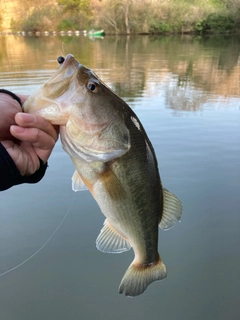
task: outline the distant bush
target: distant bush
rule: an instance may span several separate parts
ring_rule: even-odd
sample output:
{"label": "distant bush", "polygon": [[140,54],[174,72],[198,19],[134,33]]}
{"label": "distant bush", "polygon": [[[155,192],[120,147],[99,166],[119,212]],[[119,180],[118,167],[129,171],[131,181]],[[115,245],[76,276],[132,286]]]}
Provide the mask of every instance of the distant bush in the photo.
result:
{"label": "distant bush", "polygon": [[83,13],[79,12],[81,13],[69,15],[71,14],[65,14],[63,20],[61,20],[57,27],[57,30],[61,31],[74,30],[83,30],[88,28],[89,22],[89,17],[87,17],[85,13]]}
{"label": "distant bush", "polygon": [[170,28],[169,24],[161,21],[153,21],[150,26],[149,31],[151,33],[166,33],[170,32]]}
{"label": "distant bush", "polygon": [[61,21],[57,28],[59,31],[63,30],[61,31],[72,30],[77,29],[75,25],[70,21],[66,19],[65,19]]}
{"label": "distant bush", "polygon": [[21,28],[23,30],[27,32],[30,31],[37,32],[35,31],[40,31],[44,30],[44,26],[42,22],[43,15],[42,14],[40,10],[36,9],[23,21]]}
{"label": "distant bush", "polygon": [[202,33],[221,33],[229,31],[234,31],[235,27],[235,19],[231,16],[218,15],[213,13],[213,14],[208,15],[205,19],[197,21],[195,25],[195,28],[197,32]]}
{"label": "distant bush", "polygon": [[58,18],[58,13],[57,8],[53,8],[52,6],[46,6],[42,8],[37,8],[33,9],[31,13],[22,21],[18,27],[22,30],[27,32],[30,31],[34,32],[38,31],[42,31],[49,30],[47,31],[55,30],[56,24],[56,22]]}

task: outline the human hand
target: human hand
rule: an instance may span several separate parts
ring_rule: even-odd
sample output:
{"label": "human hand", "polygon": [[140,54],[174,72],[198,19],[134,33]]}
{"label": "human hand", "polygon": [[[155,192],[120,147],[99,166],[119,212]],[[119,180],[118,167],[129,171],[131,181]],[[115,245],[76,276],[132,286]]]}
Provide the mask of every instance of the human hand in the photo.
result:
{"label": "human hand", "polygon": [[[19,102],[14,99],[9,95],[5,93],[0,93],[0,141],[3,141],[8,139],[13,140],[14,138],[10,132],[10,126],[16,124],[15,120],[15,116],[17,112],[22,112],[22,109],[19,103]],[[20,96],[19,96],[22,102],[22,103],[26,100],[28,96],[22,96],[24,95]]]}
{"label": "human hand", "polygon": [[[45,119],[39,116],[31,114],[23,113],[21,107],[18,102],[8,95],[0,92],[0,141],[7,151],[15,163],[22,176],[27,176],[36,172],[40,166],[39,158],[45,163],[46,163],[58,138],[58,129]],[[28,96],[18,95],[23,103],[24,103]]]}

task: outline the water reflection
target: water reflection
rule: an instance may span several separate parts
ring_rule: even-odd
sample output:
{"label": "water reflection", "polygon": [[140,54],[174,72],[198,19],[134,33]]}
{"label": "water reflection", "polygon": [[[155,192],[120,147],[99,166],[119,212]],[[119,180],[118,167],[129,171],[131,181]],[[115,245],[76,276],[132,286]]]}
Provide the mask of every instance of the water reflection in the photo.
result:
{"label": "water reflection", "polygon": [[[194,37],[190,36],[174,37],[158,37],[142,36],[114,37],[108,36],[104,40],[98,39],[94,42],[82,36],[78,37],[49,37],[45,38],[33,37],[18,37],[10,36],[0,38],[1,46],[0,58],[1,86],[25,85],[29,82],[42,83],[46,80],[57,66],[56,61],[57,56],[61,54],[73,53],[80,62],[95,70],[104,80],[108,85],[122,97],[127,97],[128,101],[132,102],[141,95],[149,96],[156,95],[165,84],[166,102],[169,108],[179,110],[180,106],[185,110],[195,111],[199,109],[201,104],[207,101],[209,95],[226,97],[239,97],[239,63],[240,41],[239,37],[230,36],[208,37]],[[12,83],[11,75],[15,77]],[[61,47],[64,42],[64,48]]]}

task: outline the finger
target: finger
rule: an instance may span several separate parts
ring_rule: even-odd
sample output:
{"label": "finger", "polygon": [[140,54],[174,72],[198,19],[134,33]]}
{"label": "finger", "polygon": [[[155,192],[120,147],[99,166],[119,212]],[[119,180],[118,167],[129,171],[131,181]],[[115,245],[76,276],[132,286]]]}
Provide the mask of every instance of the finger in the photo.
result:
{"label": "finger", "polygon": [[15,120],[15,114],[22,111],[20,104],[17,101],[7,94],[3,93],[0,93],[0,115],[1,113],[0,120],[0,140],[11,139],[13,138],[10,133],[10,126],[16,123]]}
{"label": "finger", "polygon": [[16,122],[19,126],[27,128],[31,128],[30,127],[39,129],[42,131],[43,131],[52,137],[56,142],[58,138],[58,133],[54,126],[47,120],[44,118],[40,116],[31,114],[23,113],[18,113],[17,115],[16,113],[15,120]]}
{"label": "finger", "polygon": [[55,140],[52,136],[41,130],[36,128],[26,128],[15,125],[12,125],[10,129],[12,134],[16,138],[19,140],[29,142],[35,146],[42,149],[46,150],[53,147],[55,144]]}
{"label": "finger", "polygon": [[51,153],[56,141],[52,136],[41,130],[36,128],[26,128],[13,125],[10,129],[13,136],[19,140],[23,142],[27,142],[31,144],[31,148],[33,148],[38,157],[42,159],[44,163],[47,162],[48,159]]}
{"label": "finger", "polygon": [[[26,146],[23,147],[17,144],[16,144],[12,141],[3,141],[2,143],[5,148],[10,156],[14,162],[19,171],[22,176],[27,175],[33,174],[36,170],[38,170],[40,165],[39,160],[37,154],[33,151],[31,147],[30,146],[30,150],[26,150]],[[29,143],[24,142],[21,144],[25,144],[27,145]]]}

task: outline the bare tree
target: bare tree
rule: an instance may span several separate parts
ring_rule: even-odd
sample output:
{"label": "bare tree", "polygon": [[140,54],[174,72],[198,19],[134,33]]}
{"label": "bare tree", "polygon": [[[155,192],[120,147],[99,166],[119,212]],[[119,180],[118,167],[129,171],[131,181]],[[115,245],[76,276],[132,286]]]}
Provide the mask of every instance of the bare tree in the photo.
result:
{"label": "bare tree", "polygon": [[122,9],[124,13],[125,21],[125,25],[127,35],[128,34],[130,34],[129,16],[129,9],[131,0],[124,0],[122,5]]}
{"label": "bare tree", "polygon": [[121,25],[120,21],[122,17],[121,5],[121,1],[119,0],[104,0],[101,9],[100,16],[100,20],[101,20],[106,24],[112,27],[117,35],[118,32],[119,34],[120,25]]}

